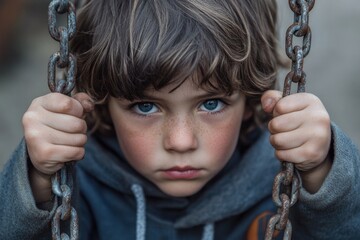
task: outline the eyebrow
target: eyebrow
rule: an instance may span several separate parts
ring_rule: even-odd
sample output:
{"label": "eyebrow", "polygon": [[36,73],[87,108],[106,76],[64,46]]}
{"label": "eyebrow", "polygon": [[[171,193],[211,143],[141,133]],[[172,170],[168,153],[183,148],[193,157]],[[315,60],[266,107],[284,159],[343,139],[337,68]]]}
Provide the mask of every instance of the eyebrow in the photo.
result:
{"label": "eyebrow", "polygon": [[199,99],[203,98],[209,98],[224,97],[230,96],[232,95],[228,95],[222,92],[216,92],[206,91],[205,93],[197,95],[197,96],[194,97]]}
{"label": "eyebrow", "polygon": [[[229,97],[234,94],[228,95],[222,92],[210,91],[208,91],[204,90],[204,93],[199,94],[191,97],[193,98],[191,99],[199,99],[210,98],[225,97]],[[143,95],[142,99],[147,99],[152,101],[155,100],[162,100],[162,98],[150,95],[149,94],[145,92]]]}

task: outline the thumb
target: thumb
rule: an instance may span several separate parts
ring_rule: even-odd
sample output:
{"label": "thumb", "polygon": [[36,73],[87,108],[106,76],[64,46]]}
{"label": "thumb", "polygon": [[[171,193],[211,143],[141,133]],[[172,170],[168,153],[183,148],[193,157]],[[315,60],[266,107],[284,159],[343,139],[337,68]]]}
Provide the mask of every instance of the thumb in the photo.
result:
{"label": "thumb", "polygon": [[94,103],[90,96],[88,94],[81,92],[74,94],[73,97],[73,98],[77,100],[82,106],[84,110],[84,114],[93,111],[94,107]]}
{"label": "thumb", "polygon": [[282,97],[282,92],[280,91],[273,90],[269,90],[265,92],[264,93],[261,98],[261,102],[263,110],[267,113],[272,113],[276,104]]}

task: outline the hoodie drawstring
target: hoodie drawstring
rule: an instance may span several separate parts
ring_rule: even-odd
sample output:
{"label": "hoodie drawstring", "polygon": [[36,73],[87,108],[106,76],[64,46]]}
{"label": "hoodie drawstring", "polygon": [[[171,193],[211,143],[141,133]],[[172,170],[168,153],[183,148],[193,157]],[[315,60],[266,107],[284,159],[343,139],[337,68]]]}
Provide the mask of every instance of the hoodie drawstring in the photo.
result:
{"label": "hoodie drawstring", "polygon": [[213,223],[209,223],[204,226],[202,240],[213,240],[214,236],[214,225]]}
{"label": "hoodie drawstring", "polygon": [[[143,190],[141,186],[137,184],[132,184],[131,189],[135,197],[137,206],[136,227],[136,240],[145,240],[146,224],[146,213],[145,198]],[[214,225],[213,223],[209,223],[204,226],[202,240],[213,240],[214,238]]]}
{"label": "hoodie drawstring", "polygon": [[141,186],[137,184],[131,185],[131,189],[135,197],[137,205],[136,227],[136,240],[145,240],[146,224],[146,214],[145,199],[143,190]]}

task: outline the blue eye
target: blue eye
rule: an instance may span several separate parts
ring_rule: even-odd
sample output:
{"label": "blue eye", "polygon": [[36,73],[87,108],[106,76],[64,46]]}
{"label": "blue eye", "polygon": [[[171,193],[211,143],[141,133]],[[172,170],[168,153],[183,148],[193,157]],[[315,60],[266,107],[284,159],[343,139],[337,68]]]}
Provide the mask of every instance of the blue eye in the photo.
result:
{"label": "blue eye", "polygon": [[224,102],[218,99],[209,99],[211,100],[207,100],[201,104],[200,108],[202,111],[213,112],[218,112],[222,110],[225,106]]}
{"label": "blue eye", "polygon": [[142,115],[146,115],[154,113],[158,111],[158,109],[155,105],[154,103],[148,102],[144,102],[142,103],[138,103],[133,106],[133,108],[135,112]]}

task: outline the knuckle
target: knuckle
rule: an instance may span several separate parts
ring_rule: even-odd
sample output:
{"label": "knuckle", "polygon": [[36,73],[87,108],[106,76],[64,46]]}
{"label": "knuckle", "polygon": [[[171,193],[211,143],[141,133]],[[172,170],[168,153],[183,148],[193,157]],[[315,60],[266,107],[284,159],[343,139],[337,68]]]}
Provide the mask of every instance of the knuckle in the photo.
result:
{"label": "knuckle", "polygon": [[271,135],[269,139],[270,142],[273,147],[275,147],[274,144],[275,146],[274,135]]}
{"label": "knuckle", "polygon": [[78,145],[83,146],[86,144],[87,140],[87,135],[83,134],[81,134],[77,137],[77,141]]}
{"label": "knuckle", "polygon": [[25,112],[22,118],[22,123],[24,127],[26,127],[30,125],[35,121],[36,121],[37,117],[37,114],[33,111],[29,111]]}
{"label": "knuckle", "polygon": [[315,95],[311,93],[307,93],[308,98],[312,101],[319,102],[321,102],[321,100]]}
{"label": "knuckle", "polygon": [[83,131],[81,132],[86,133],[87,133],[88,129],[88,126],[85,120],[83,120]]}
{"label": "knuckle", "polygon": [[63,94],[56,92],[52,92],[48,94],[44,97],[46,97],[51,101],[58,102],[64,100],[62,99],[67,97]]}
{"label": "knuckle", "polygon": [[281,145],[281,137],[280,139],[279,135],[271,135],[270,137],[270,141],[271,145],[275,148],[279,148]]}
{"label": "knuckle", "polygon": [[278,122],[276,118],[272,119],[269,123],[269,128],[270,132],[274,133],[279,131],[280,125],[279,120]]}
{"label": "knuckle", "polygon": [[287,160],[287,158],[285,152],[286,151],[276,150],[275,153],[275,157],[281,161],[283,161]]}
{"label": "knuckle", "polygon": [[29,155],[31,160],[34,165],[34,166],[38,166],[38,168],[45,167],[49,164],[49,162],[52,158],[52,152],[54,151],[49,148],[51,147],[44,144],[42,145],[38,145],[29,149]]}
{"label": "knuckle", "polygon": [[46,144],[42,145],[38,150],[39,154],[39,159],[44,159],[42,160],[48,159],[52,159],[54,154],[54,149],[50,146],[52,145],[44,145]]}
{"label": "knuckle", "polygon": [[73,126],[72,126],[74,131],[77,132],[82,133],[86,133],[87,129],[87,125],[85,120],[81,119],[78,120],[80,121],[75,121],[73,122]]}
{"label": "knuckle", "polygon": [[314,144],[310,144],[306,149],[304,152],[304,158],[308,160],[317,160],[320,156],[321,155],[320,150],[319,152],[317,148]]}
{"label": "knuckle", "polygon": [[42,100],[44,97],[43,95],[42,97],[38,97],[33,99],[31,102],[30,106],[34,106],[41,105]]}
{"label": "knuckle", "polygon": [[57,103],[59,108],[59,112],[60,111],[64,113],[70,112],[73,106],[72,100],[69,98],[65,98],[63,99],[58,103]]}
{"label": "knuckle", "polygon": [[330,117],[328,113],[324,111],[322,111],[322,112],[318,114],[318,122],[321,124],[326,126],[330,125]]}
{"label": "knuckle", "polygon": [[272,131],[272,122],[271,124],[272,120],[268,122],[268,131],[269,129],[270,133],[274,133]]}
{"label": "knuckle", "polygon": [[85,154],[85,149],[83,148],[78,148],[75,152],[74,156],[74,160],[79,160],[83,159],[83,158]]}
{"label": "knuckle", "polygon": [[41,138],[41,134],[37,129],[33,128],[25,128],[24,133],[25,140],[29,143],[35,144],[33,143],[35,143],[37,139]]}
{"label": "knuckle", "polygon": [[287,109],[286,111],[287,108],[286,103],[287,105],[286,101],[279,101],[275,106],[275,110],[278,114],[282,114],[286,113]]}
{"label": "knuckle", "polygon": [[[310,146],[314,146],[311,148],[314,148],[318,146],[320,146],[325,142],[327,142],[327,140],[330,135],[330,128],[326,127],[315,127],[312,132],[311,139],[312,145]],[[317,148],[316,150],[318,150]],[[313,151],[315,151],[314,149]]]}

